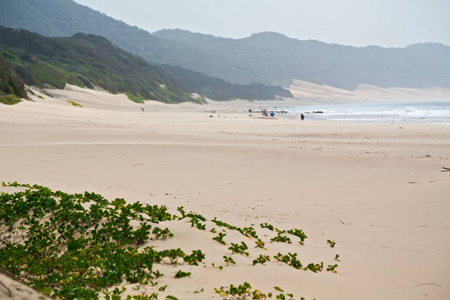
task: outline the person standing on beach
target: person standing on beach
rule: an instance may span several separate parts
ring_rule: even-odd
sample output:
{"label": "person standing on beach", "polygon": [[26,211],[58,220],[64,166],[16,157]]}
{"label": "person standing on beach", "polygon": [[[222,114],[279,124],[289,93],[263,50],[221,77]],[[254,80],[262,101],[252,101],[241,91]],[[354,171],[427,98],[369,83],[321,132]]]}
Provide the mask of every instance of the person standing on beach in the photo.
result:
{"label": "person standing on beach", "polygon": [[305,117],[304,116],[302,113],[301,116],[300,116],[302,121],[303,121]]}

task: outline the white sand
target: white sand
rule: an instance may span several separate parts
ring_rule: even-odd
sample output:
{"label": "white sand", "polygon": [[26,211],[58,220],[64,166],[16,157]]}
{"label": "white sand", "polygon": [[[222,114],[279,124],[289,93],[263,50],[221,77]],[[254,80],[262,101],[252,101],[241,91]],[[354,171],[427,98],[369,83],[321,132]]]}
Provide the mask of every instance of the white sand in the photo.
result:
{"label": "white sand", "polygon": [[299,80],[295,80],[289,88],[295,98],[304,98],[320,100],[341,100],[355,100],[400,101],[450,101],[450,89],[435,87],[424,89],[402,88],[382,88],[366,84],[359,85],[354,91],[350,91],[329,86],[316,84]]}
{"label": "white sand", "polygon": [[[219,271],[210,264],[223,265],[222,255],[231,255],[226,247],[212,240],[213,234],[192,229],[188,223],[171,225],[176,237],[156,246],[161,247],[180,247],[189,253],[191,249],[202,249],[207,255],[204,267],[181,266],[182,271],[191,270],[192,276],[186,280],[170,278],[179,269],[169,266],[159,266],[164,276],[159,285],[169,284],[166,293],[184,299],[218,299],[213,288],[246,281],[264,292],[273,291],[273,286],[279,286],[299,297],[323,299],[445,299],[450,298],[450,173],[441,172],[441,167],[450,167],[450,127],[434,125],[379,125],[308,121],[281,118],[274,120],[260,119],[236,112],[258,107],[259,103],[237,101],[200,106],[195,104],[167,105],[155,102],[135,104],[125,98],[69,86],[65,91],[51,91],[58,99],[34,97],[37,102],[24,102],[14,106],[0,105],[0,181],[39,184],[70,193],[87,191],[99,193],[109,198],[122,197],[131,202],[137,201],[168,205],[173,211],[179,206],[200,213],[210,219],[214,217],[237,226],[248,226],[268,222],[281,229],[302,228],[309,237],[303,245],[267,244],[269,254],[297,252],[302,263],[318,262],[333,263],[334,254],[340,254],[338,274],[299,271],[282,264],[272,261],[264,265],[252,266],[250,261],[265,251],[253,248],[253,242],[239,234],[230,234],[224,239],[228,242],[245,241],[250,247],[250,259],[232,255],[238,264]],[[259,235],[267,240],[270,232],[258,228]],[[333,250],[326,245],[327,238],[337,242]],[[83,104],[82,108],[71,106],[66,99]],[[204,292],[196,294],[192,293],[203,288]],[[217,111],[209,118],[211,110]]]}

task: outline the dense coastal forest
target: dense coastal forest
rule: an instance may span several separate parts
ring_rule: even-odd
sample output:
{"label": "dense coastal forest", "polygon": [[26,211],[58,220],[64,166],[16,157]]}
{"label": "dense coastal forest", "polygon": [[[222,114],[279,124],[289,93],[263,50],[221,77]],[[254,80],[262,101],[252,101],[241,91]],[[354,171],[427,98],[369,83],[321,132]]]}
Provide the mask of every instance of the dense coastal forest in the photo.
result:
{"label": "dense coastal forest", "polygon": [[97,86],[114,93],[125,93],[132,99],[138,102],[148,99],[153,99],[169,103],[176,103],[188,101],[196,101],[187,93],[181,90],[177,82],[157,67],[151,66],[141,59],[129,54],[112,44],[103,37],[83,34],[77,34],[70,38],[49,38],[23,30],[14,30],[6,28],[0,28],[0,52],[3,58],[14,67],[15,71],[27,84],[43,88],[47,85],[62,89],[67,83],[90,88]]}

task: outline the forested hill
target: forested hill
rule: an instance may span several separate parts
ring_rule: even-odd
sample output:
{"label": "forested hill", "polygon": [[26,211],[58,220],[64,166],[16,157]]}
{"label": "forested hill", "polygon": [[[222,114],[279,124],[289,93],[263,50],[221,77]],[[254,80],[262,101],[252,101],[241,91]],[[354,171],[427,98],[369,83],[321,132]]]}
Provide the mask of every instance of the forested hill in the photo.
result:
{"label": "forested hill", "polygon": [[[184,45],[188,48],[194,47],[215,55],[215,59],[210,61],[210,65],[215,67],[208,70],[198,70],[213,76],[221,75],[224,80],[234,80],[234,82],[247,82],[254,81],[273,84],[286,84],[295,79],[352,90],[360,84],[369,84],[385,88],[394,87],[426,88],[433,86],[438,86],[450,88],[450,46],[432,43],[411,45],[405,48],[385,48],[374,46],[359,48],[325,43],[311,40],[303,41],[292,39],[280,34],[269,32],[258,33],[244,39],[237,40],[221,38],[182,30],[163,30],[152,34],[160,37]],[[182,64],[185,68],[195,67]]]}
{"label": "forested hill", "polygon": [[139,55],[151,63],[172,65],[199,72],[234,83],[247,84],[254,82],[272,85],[282,85],[287,86],[295,79],[352,90],[360,84],[369,84],[382,87],[400,87],[423,88],[433,86],[450,87],[450,47],[438,44],[423,44],[400,48],[367,47],[363,48],[327,44],[315,41],[300,41],[275,33],[259,33],[247,38],[238,40],[222,38],[179,30],[165,30],[152,34],[109,17],[103,14],[69,0],[1,0],[0,5],[0,25],[25,29],[49,36],[70,36],[78,32],[90,33],[103,36],[125,50]]}
{"label": "forested hill", "polygon": [[190,97],[189,93],[183,91],[176,81],[160,69],[147,63],[142,59],[129,54],[112,44],[103,37],[83,34],[77,34],[69,38],[53,38],[45,37],[23,30],[16,30],[0,27],[0,54],[6,62],[13,66],[15,73],[23,79],[27,84],[42,87],[47,85],[63,89],[66,83],[91,88],[97,86],[114,93],[125,93],[134,101],[140,102],[147,98],[169,103],[176,103],[188,101],[197,101]]}
{"label": "forested hill", "polygon": [[179,67],[167,65],[157,65],[163,70],[181,83],[184,89],[192,93],[197,93],[211,99],[218,100],[246,99],[249,100],[270,100],[280,98],[291,98],[293,97],[292,93],[288,90],[278,86],[269,86],[257,83],[252,83],[247,85],[233,84],[223,80],[209,76],[199,72],[189,70]]}

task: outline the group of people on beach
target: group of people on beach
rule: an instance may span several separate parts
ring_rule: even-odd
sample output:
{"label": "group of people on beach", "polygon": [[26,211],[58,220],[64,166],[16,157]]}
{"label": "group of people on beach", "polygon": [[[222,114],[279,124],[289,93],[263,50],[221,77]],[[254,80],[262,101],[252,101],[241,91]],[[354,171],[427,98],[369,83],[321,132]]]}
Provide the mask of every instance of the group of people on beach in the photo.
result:
{"label": "group of people on beach", "polygon": [[[268,115],[269,117],[269,114],[268,114],[266,109],[261,109],[261,111],[262,115],[267,117]],[[301,112],[300,117],[302,121],[305,119],[305,118],[303,114]],[[270,111],[270,116],[273,117],[275,116],[275,113],[272,111],[271,113]],[[252,110],[251,107],[248,111],[251,117]]]}

